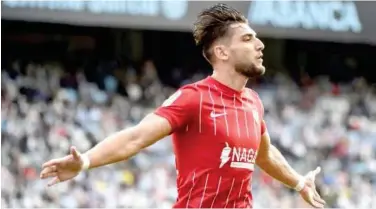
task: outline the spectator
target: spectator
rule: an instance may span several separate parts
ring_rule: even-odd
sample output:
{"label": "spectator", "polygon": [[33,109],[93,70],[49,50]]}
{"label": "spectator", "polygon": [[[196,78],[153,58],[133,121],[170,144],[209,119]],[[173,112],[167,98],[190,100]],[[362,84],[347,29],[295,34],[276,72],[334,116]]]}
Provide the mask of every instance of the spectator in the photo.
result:
{"label": "spectator", "polygon": [[[50,189],[45,188],[45,182],[40,180],[37,175],[43,160],[62,156],[67,153],[70,145],[74,145],[83,152],[111,133],[137,123],[141,118],[163,102],[174,90],[163,85],[158,78],[157,71],[152,61],[147,61],[143,67],[141,78],[138,79],[134,69],[128,68],[126,79],[116,80],[110,73],[103,77],[104,89],[99,89],[99,84],[89,82],[83,74],[66,74],[61,66],[54,64],[29,64],[24,75],[20,73],[18,64],[14,63],[13,68],[2,71],[2,194],[2,203],[4,207],[163,207],[170,208],[176,197],[174,158],[169,137],[146,149],[129,161],[101,168],[92,173],[82,173],[73,181],[64,183]],[[279,74],[268,84],[255,87],[264,102],[266,118],[273,143],[278,146],[293,166],[303,172],[317,165],[322,165],[324,173],[319,176],[320,191],[327,201],[330,207],[370,207],[375,206],[376,196],[376,140],[375,93],[365,82],[359,81],[343,85],[336,85],[334,89],[327,79],[315,79],[304,78],[309,84],[300,89],[286,76]],[[266,207],[307,207],[296,193],[291,192],[258,170],[254,174],[253,192],[255,201],[255,208]],[[176,76],[181,84],[202,78],[204,74],[198,73],[191,78]],[[128,97],[120,96],[114,91],[120,86],[125,86]],[[363,96],[358,96],[361,91]]]}

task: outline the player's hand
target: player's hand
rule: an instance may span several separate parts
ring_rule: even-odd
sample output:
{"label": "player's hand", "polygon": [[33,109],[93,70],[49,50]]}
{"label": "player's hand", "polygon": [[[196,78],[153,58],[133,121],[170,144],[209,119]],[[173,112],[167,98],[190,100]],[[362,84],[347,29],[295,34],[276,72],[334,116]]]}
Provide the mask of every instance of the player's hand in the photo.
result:
{"label": "player's hand", "polygon": [[312,206],[316,208],[323,208],[325,204],[325,202],[320,196],[316,190],[315,179],[316,175],[322,170],[320,169],[322,168],[318,167],[314,170],[309,172],[304,176],[305,180],[305,187],[300,192],[301,197],[308,203]]}
{"label": "player's hand", "polygon": [[62,158],[53,159],[43,164],[41,174],[40,172],[40,177],[41,179],[52,178],[52,180],[48,183],[48,187],[56,184],[73,178],[79,174],[83,165],[83,161],[81,157],[81,154],[77,151],[75,147],[71,147],[71,151],[70,154]]}

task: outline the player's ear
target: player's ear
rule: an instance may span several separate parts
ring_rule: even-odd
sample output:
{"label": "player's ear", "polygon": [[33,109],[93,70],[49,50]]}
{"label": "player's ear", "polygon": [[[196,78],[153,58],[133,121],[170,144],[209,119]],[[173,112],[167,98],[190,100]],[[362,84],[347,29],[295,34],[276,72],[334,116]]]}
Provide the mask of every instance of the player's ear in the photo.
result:
{"label": "player's ear", "polygon": [[228,60],[229,56],[228,50],[225,49],[227,48],[223,45],[215,45],[213,48],[213,52],[216,57],[221,60]]}

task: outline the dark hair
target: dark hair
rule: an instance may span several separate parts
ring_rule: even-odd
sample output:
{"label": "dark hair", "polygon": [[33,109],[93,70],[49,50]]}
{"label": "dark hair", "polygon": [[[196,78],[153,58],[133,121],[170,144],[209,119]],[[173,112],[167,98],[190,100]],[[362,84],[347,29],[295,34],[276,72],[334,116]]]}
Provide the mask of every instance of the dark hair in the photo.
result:
{"label": "dark hair", "polygon": [[227,35],[228,29],[229,26],[234,23],[246,23],[247,21],[246,17],[238,11],[236,9],[232,8],[225,4],[217,4],[213,6],[202,11],[198,16],[198,18],[194,25],[193,35],[195,40],[196,45],[202,47],[203,53],[206,59],[210,60],[211,54],[209,49],[214,41]]}

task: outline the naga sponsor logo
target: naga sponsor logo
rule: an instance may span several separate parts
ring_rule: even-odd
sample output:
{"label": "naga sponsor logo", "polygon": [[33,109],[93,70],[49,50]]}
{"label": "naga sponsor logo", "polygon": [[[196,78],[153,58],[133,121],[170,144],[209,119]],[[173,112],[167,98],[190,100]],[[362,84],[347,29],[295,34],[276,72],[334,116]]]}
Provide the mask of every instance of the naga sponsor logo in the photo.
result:
{"label": "naga sponsor logo", "polygon": [[237,147],[233,147],[232,149],[226,141],[225,146],[221,153],[220,159],[221,161],[219,168],[222,168],[226,163],[230,162],[230,167],[235,168],[240,168],[247,169],[252,171],[254,170],[254,166],[257,155],[257,151],[251,148]]}
{"label": "naga sponsor logo", "polygon": [[270,25],[282,28],[303,28],[308,30],[312,29],[327,30],[337,32],[349,32],[360,33],[362,30],[362,24],[360,21],[356,4],[351,1],[252,1],[252,2],[248,11],[248,18],[252,24],[265,26]]}

